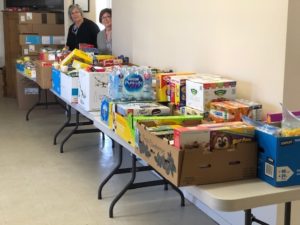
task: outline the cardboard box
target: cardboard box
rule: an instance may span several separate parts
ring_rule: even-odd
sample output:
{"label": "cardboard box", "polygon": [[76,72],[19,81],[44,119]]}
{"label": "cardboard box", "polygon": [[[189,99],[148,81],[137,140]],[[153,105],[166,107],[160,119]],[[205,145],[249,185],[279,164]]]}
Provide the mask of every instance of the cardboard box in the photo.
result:
{"label": "cardboard box", "polygon": [[25,12],[21,12],[20,14],[19,12],[19,24],[41,24],[42,22],[42,13]]}
{"label": "cardboard box", "polygon": [[113,124],[115,109],[114,110],[115,103],[108,98],[107,96],[103,96],[101,101],[100,110],[100,117],[103,122],[111,129],[113,129]]}
{"label": "cardboard box", "polygon": [[150,116],[166,115],[170,115],[170,108],[154,102],[152,103],[144,103],[138,102],[136,103],[121,103],[117,104],[117,112],[122,115],[125,116],[129,114],[131,114],[135,116],[144,115]]}
{"label": "cardboard box", "polygon": [[29,12],[23,12],[19,13],[19,24],[64,24],[64,17],[63,13],[47,13]]}
{"label": "cardboard box", "polygon": [[186,81],[186,106],[194,108],[204,112],[208,112],[209,110],[210,102],[214,100],[218,101],[225,100],[234,100],[236,97],[236,81],[226,79],[222,78],[196,78],[194,79],[190,79]]}
{"label": "cardboard box", "polygon": [[37,35],[20,35],[19,38],[19,44],[22,45],[37,45],[41,44],[41,37]]}
{"label": "cardboard box", "polygon": [[136,144],[135,140],[136,124],[139,121],[150,121],[154,124],[158,125],[165,124],[171,125],[186,124],[200,124],[203,117],[199,116],[133,116],[130,114],[127,116],[123,116],[117,113],[114,113],[113,122],[113,128],[118,135],[134,147]]}
{"label": "cardboard box", "polygon": [[38,95],[39,91],[38,86],[36,83],[29,79],[25,77],[21,74],[18,71],[16,75],[17,76],[17,80],[16,78],[17,84],[17,100],[19,109],[26,110],[30,109],[38,100]]}
{"label": "cardboard box", "polygon": [[61,72],[58,70],[54,68],[52,68],[52,72],[51,76],[52,80],[52,90],[56,92],[59,95],[61,95]]}
{"label": "cardboard box", "polygon": [[25,56],[36,56],[38,55],[40,51],[41,45],[35,45],[29,44],[31,45],[23,45],[21,46],[22,50],[22,55]]}
{"label": "cardboard box", "polygon": [[95,111],[99,110],[100,105],[102,97],[108,95],[108,90],[107,85],[108,87],[109,73],[107,72],[88,72],[84,70],[79,70],[79,86],[78,101],[79,105],[83,107],[86,111]]}
{"label": "cardboard box", "polygon": [[209,116],[212,121],[219,122],[224,122],[241,121],[243,115],[248,116],[250,111],[250,107],[246,105],[238,102],[232,101],[223,101],[221,102],[212,102],[210,103],[210,107]]}
{"label": "cardboard box", "polygon": [[70,103],[78,103],[78,92],[79,80],[78,76],[71,76],[64,74],[66,73],[61,72],[61,97],[65,99]]}
{"label": "cardboard box", "polygon": [[300,185],[300,136],[296,137],[276,137],[258,130],[256,132],[256,136],[259,148],[258,161],[258,175],[261,179],[274,186],[278,187],[282,187],[296,185]]}
{"label": "cardboard box", "polygon": [[44,89],[51,89],[52,85],[52,67],[53,61],[45,61],[37,60],[33,63],[35,63],[36,71],[36,81],[41,88]]}
{"label": "cardboard box", "polygon": [[34,33],[33,28],[33,24],[19,24],[18,27],[18,32],[21,34],[32,34]]}
{"label": "cardboard box", "polygon": [[137,124],[139,143],[139,147],[135,149],[135,153],[152,167],[161,175],[177,186],[195,185],[206,184],[229,181],[252,178],[256,177],[257,165],[257,147],[255,142],[245,143],[241,143],[236,146],[236,148],[212,152],[207,152],[202,149],[184,150],[179,150],[164,140],[147,131],[143,122]]}
{"label": "cardboard box", "polygon": [[33,24],[32,27],[32,33],[35,33],[39,35],[46,35],[63,36],[64,34],[64,25],[56,24]]}
{"label": "cardboard box", "polygon": [[170,101],[170,80],[172,76],[185,75],[190,75],[195,73],[183,72],[181,73],[159,73],[155,75],[156,79],[156,100],[159,102],[166,102]]}

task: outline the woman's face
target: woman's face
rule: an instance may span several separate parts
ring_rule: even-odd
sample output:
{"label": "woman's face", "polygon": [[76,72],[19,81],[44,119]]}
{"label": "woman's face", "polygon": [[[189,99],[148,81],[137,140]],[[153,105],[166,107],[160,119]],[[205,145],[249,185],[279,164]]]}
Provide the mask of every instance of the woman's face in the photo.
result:
{"label": "woman's face", "polygon": [[73,22],[75,23],[80,22],[83,18],[80,12],[76,7],[71,13],[71,17]]}
{"label": "woman's face", "polygon": [[112,26],[112,24],[111,15],[108,13],[104,13],[101,18],[102,22],[102,24],[103,24],[105,28]]}

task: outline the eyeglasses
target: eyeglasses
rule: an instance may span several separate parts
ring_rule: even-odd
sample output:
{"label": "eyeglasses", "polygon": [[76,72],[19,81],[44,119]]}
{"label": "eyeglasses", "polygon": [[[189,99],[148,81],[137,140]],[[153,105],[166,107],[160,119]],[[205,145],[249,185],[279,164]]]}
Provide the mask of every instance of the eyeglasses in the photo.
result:
{"label": "eyeglasses", "polygon": [[100,18],[103,20],[104,19],[110,19],[112,17],[110,16],[104,16]]}

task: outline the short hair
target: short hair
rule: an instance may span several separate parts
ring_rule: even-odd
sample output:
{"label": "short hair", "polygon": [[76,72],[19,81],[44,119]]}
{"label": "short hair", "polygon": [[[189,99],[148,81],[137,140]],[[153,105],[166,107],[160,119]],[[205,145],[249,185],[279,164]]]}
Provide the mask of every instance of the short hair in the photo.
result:
{"label": "short hair", "polygon": [[102,23],[102,16],[106,13],[107,13],[111,16],[112,16],[112,12],[111,8],[106,8],[102,10],[101,11],[99,15],[99,22]]}
{"label": "short hair", "polygon": [[84,16],[82,8],[81,9],[80,5],[76,4],[73,4],[69,6],[68,11],[69,18],[72,20],[72,19],[71,15],[73,10],[76,9],[79,11],[83,18],[83,16]]}

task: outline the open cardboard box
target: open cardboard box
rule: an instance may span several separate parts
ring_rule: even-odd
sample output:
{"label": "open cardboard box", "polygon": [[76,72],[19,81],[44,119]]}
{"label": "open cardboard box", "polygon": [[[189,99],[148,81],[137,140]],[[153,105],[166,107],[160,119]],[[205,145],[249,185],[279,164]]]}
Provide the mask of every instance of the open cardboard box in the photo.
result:
{"label": "open cardboard box", "polygon": [[196,149],[180,150],[169,144],[168,141],[161,139],[153,134],[146,130],[147,122],[139,122],[135,125],[138,131],[137,135],[139,146],[135,148],[135,153],[146,162],[165,178],[177,186],[198,185],[244,179],[256,177],[257,169],[257,146],[256,142],[242,143],[236,145],[235,148],[215,151],[212,152],[201,149]]}

